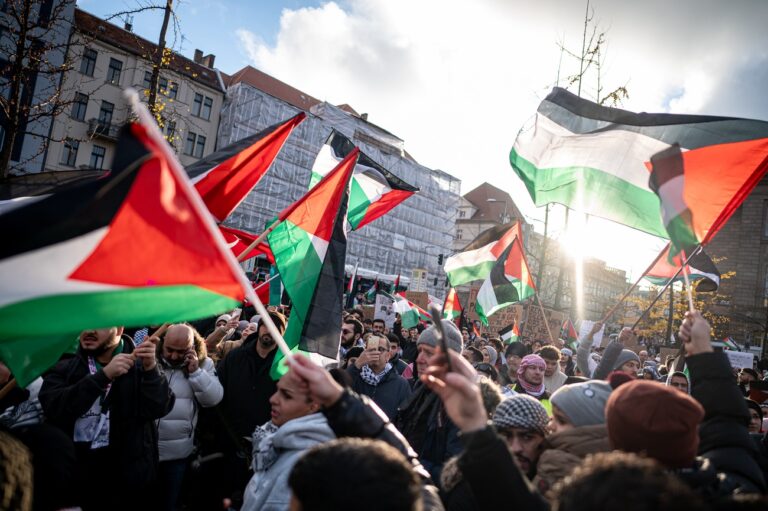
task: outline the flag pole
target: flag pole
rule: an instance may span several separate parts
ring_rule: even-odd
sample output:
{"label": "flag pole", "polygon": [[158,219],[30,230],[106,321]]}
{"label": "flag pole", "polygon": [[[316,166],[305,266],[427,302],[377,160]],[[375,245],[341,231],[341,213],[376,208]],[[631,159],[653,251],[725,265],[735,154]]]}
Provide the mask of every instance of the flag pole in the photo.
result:
{"label": "flag pole", "polygon": [[535,295],[546,327],[551,344],[554,345],[555,343],[554,338],[551,331],[549,323],[547,318],[537,290],[536,289]]}
{"label": "flag pole", "polygon": [[275,227],[282,221],[278,218],[263,232],[237,257],[237,261],[241,262],[246,259],[251,250],[258,246]]}
{"label": "flag pole", "polygon": [[[687,270],[687,264],[682,264],[682,271],[687,293],[689,308],[690,312],[694,312],[695,310],[692,294],[692,290]],[[686,255],[684,250],[681,250],[682,257],[687,261]]]}
{"label": "flag pole", "polygon": [[646,275],[651,271],[670,245],[668,243],[659,253],[650,264],[648,267],[618,301],[604,316],[600,322],[605,324],[608,320],[618,308],[629,296],[639,284]]}
{"label": "flag pole", "polygon": [[228,263],[235,277],[239,280],[245,296],[255,307],[272,337],[288,360],[292,355],[288,346],[263,305],[256,294],[250,282],[245,275],[242,268],[227,245],[211,214],[196,189],[192,186],[175,153],[170,147],[160,131],[154,118],[149,112],[146,106],[140,101],[138,93],[133,89],[126,89],[124,94],[148,135],[154,140],[168,162],[170,169],[186,192],[190,200],[191,205],[208,228],[220,252]]}
{"label": "flag pole", "polygon": [[276,272],[276,273],[266,280],[255,287],[254,286],[254,291],[257,291],[270,282],[279,276],[280,274]]}

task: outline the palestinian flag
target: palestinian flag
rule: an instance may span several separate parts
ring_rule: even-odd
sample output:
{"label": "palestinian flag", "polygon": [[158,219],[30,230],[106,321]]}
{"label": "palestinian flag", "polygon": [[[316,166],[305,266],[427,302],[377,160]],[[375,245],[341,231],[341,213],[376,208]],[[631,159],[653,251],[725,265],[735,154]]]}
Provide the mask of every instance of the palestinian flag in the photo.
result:
{"label": "palestinian flag", "polygon": [[477,294],[476,301],[476,311],[484,325],[488,326],[488,317],[498,311],[510,305],[527,299],[535,294],[535,287],[523,252],[523,248],[519,238],[515,238],[499,257]]}
{"label": "palestinian flag", "polygon": [[393,300],[393,311],[401,315],[401,324],[403,328],[412,328],[417,326],[420,322],[423,323],[431,322],[432,319],[430,314],[416,304],[407,299],[402,292],[397,294],[391,295],[388,296]]}
{"label": "palestinian flag", "polygon": [[[250,246],[252,242],[256,240],[258,236],[244,231],[219,225],[219,229],[221,232],[227,245],[237,258]],[[249,253],[243,260],[244,261],[263,254],[271,264],[274,264],[274,258],[267,242],[262,242],[254,248]]]}
{"label": "palestinian flag", "polygon": [[681,145],[685,179],[682,196],[691,211],[695,238],[705,243],[715,234],[764,175],[768,166],[768,123],[752,120],[706,116],[634,113],[598,105],[556,87],[539,106],[533,127],[519,134],[510,154],[511,166],[526,186],[536,206],[554,202],[665,238],[669,235],[659,215],[659,199],[649,186],[650,159],[676,142]]}
{"label": "palestinian flag", "polygon": [[681,253],[691,255],[700,243],[693,230],[692,214],[684,199],[684,173],[682,156],[679,145],[675,143],[670,147],[656,154],[651,157],[651,172],[649,180],[649,186],[659,197],[661,208],[661,216],[668,234],[671,241],[668,257],[671,258]]}
{"label": "palestinian flag", "polygon": [[394,294],[398,292],[400,285],[400,274],[398,273],[392,288],[392,294]]}
{"label": "palestinian flag", "polygon": [[373,284],[368,290],[366,293],[366,299],[370,302],[374,301],[378,292],[379,288],[379,285],[378,276],[377,276]]}
{"label": "palestinian flag", "polygon": [[519,330],[516,323],[512,323],[498,332],[503,342],[510,344],[519,341]]}
{"label": "palestinian flag", "polygon": [[562,338],[566,341],[566,345],[570,345],[569,346],[578,341],[578,335],[576,330],[571,320],[566,318],[561,330],[561,334]]}
{"label": "palestinian flag", "polygon": [[510,245],[515,238],[522,239],[519,223],[508,224],[496,226],[483,232],[460,253],[447,258],[444,269],[452,286],[458,286],[476,280],[486,279],[502,254]]}
{"label": "palestinian flag", "polygon": [[10,241],[0,246],[0,357],[10,367],[20,386],[25,386],[56,362],[62,353],[77,346],[77,336],[83,330],[119,326],[133,327],[198,319],[238,307],[244,298],[244,289],[248,282],[218,233],[205,208],[176,162],[167,159],[160,144],[166,143],[151,137],[143,126],[129,123],[121,130],[110,175],[20,206],[0,216],[0,238]]}
{"label": "palestinian flag", "polygon": [[456,321],[455,320],[460,317],[462,312],[462,308],[455,288],[451,288],[447,296],[443,305],[443,318]]}
{"label": "palestinian flag", "polygon": [[236,208],[261,179],[270,167],[294,128],[304,120],[307,115],[302,112],[287,121],[271,126],[256,134],[242,139],[198,161],[186,168],[188,175],[192,178],[196,188],[211,213],[218,222],[224,221]]}
{"label": "palestinian flag", "polygon": [[723,339],[724,349],[730,350],[733,351],[741,351],[741,349],[735,342],[731,336],[729,336]]}
{"label": "palestinian flag", "polygon": [[[403,181],[361,152],[350,185],[348,219],[352,231],[359,229],[388,212],[419,190]],[[311,190],[331,168],[332,169],[355,148],[354,143],[340,132],[333,130],[318,154],[313,166],[309,186]]]}
{"label": "palestinian flag", "polygon": [[284,287],[280,276],[276,266],[270,266],[270,274],[269,295],[267,303],[271,306],[280,306],[282,303],[282,298]]}
{"label": "palestinian flag", "polygon": [[[702,247],[694,250],[688,261],[687,269],[690,280],[697,280],[696,288],[697,292],[715,292],[719,287],[721,274],[709,256],[704,251]],[[684,261],[681,255],[673,256],[671,264],[669,256],[670,246],[667,245],[651,270],[645,275],[645,279],[658,286],[665,286],[669,280],[675,277],[675,281],[680,281],[684,279],[682,272],[677,272]]]}
{"label": "palestinian flag", "polygon": [[[352,150],[344,160],[315,187],[302,198],[280,214],[281,222],[268,235],[268,241],[275,258],[275,263],[292,304],[291,314],[284,337],[287,344],[293,351],[301,351],[328,360],[337,360],[339,346],[345,277],[346,244],[347,240],[344,227],[348,197],[348,186],[358,155],[357,150]],[[287,371],[282,353],[277,352],[271,372],[273,378],[277,379]]]}

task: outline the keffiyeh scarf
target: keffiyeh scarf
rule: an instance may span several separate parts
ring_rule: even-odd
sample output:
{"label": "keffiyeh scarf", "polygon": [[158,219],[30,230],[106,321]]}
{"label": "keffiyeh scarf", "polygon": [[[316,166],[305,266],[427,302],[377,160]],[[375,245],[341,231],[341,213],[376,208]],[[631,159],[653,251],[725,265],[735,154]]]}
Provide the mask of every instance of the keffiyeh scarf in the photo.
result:
{"label": "keffiyeh scarf", "polygon": [[366,365],[361,369],[360,374],[362,379],[368,384],[374,386],[378,386],[378,385],[386,374],[392,369],[392,365],[389,363],[387,363],[384,369],[378,374],[374,373],[370,366]]}

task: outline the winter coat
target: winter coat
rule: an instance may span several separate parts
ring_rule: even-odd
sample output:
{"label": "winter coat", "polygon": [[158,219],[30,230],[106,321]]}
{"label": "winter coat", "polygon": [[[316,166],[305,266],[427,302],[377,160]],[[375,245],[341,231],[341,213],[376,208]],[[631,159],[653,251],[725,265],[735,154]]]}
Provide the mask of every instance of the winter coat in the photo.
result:
{"label": "winter coat", "polygon": [[[154,481],[158,458],[156,420],[168,414],[173,407],[175,398],[159,366],[145,372],[138,360],[136,365],[123,375],[111,382],[111,388],[103,402],[103,410],[109,410],[109,443],[107,447],[90,450],[90,444],[75,443],[78,462],[87,474],[96,471],[105,474],[133,492],[140,492],[141,488]],[[74,438],[75,424],[104,393],[110,381],[100,368],[93,376],[89,370],[87,358],[79,348],[76,356],[59,362],[46,374],[38,397],[48,421],[63,430],[70,438]],[[123,353],[133,353],[134,345],[129,337],[123,336]]]}
{"label": "winter coat", "polygon": [[464,479],[459,466],[459,456],[452,458],[445,463],[441,475],[441,487],[440,496],[444,504],[446,511],[479,511],[478,503],[468,482]]}
{"label": "winter coat", "polygon": [[608,439],[606,425],[596,425],[578,427],[554,434],[546,438],[543,451],[540,456],[537,465],[537,472],[533,482],[534,486],[544,495],[559,481],[569,475],[572,470],[578,466],[587,455],[595,453],[612,451]]}
{"label": "winter coat", "polygon": [[558,367],[556,371],[553,375],[549,377],[545,376],[543,380],[545,385],[546,393],[552,394],[561,387],[562,387],[568,377]]}
{"label": "winter coat", "polygon": [[381,411],[374,407],[366,396],[360,396],[348,390],[342,394],[340,399],[330,407],[323,409],[323,413],[326,417],[329,425],[338,438],[349,437],[368,438],[385,442],[402,453],[410,463],[421,481],[422,507],[423,511],[440,511],[444,508],[428,472],[421,463],[419,458],[401,433],[385,416]]}
{"label": "winter coat", "polygon": [[[245,489],[244,501],[240,511],[275,511],[288,509],[291,496],[291,491],[288,485],[288,478],[295,464],[304,452],[314,446],[336,438],[325,417],[319,413],[309,415],[291,420],[280,426],[271,438],[277,457],[269,467],[260,471],[254,465],[254,474]],[[254,451],[259,447],[254,441]]]}
{"label": "winter coat", "polygon": [[160,461],[185,459],[191,455],[194,449],[194,435],[198,417],[198,405],[207,408],[217,405],[223,397],[223,389],[215,373],[213,361],[209,358],[204,358],[199,364],[198,369],[187,377],[183,369],[164,366],[164,372],[170,387],[176,397],[173,409],[165,416],[157,421],[159,456]]}
{"label": "winter coat", "polygon": [[365,395],[371,398],[386,414],[390,420],[394,419],[400,406],[411,396],[411,389],[406,379],[399,375],[393,367],[381,380],[378,385],[374,386],[364,381],[361,376],[361,370],[353,364],[346,368],[353,381],[352,390],[359,394]]}

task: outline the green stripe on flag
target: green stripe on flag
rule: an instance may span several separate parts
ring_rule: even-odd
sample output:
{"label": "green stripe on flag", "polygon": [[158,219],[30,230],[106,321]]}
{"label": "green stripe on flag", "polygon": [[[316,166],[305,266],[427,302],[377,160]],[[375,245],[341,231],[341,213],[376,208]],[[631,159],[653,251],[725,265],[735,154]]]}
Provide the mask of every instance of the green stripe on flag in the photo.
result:
{"label": "green stripe on flag", "polygon": [[365,216],[368,209],[371,204],[370,200],[363,189],[360,185],[356,176],[352,177],[350,187],[349,204],[347,218],[352,229],[356,229]]}
{"label": "green stripe on flag", "polygon": [[[659,214],[659,200],[657,195],[649,190],[643,189],[600,169],[581,167],[538,168],[523,157],[513,148],[510,153],[510,162],[515,172],[524,183],[536,205],[540,206],[550,203],[559,203],[577,210],[585,210],[584,205],[589,205],[587,212],[592,215],[608,219],[666,239],[669,237]],[[604,199],[621,196],[621,201]]]}
{"label": "green stripe on flag", "polygon": [[452,270],[445,269],[450,283],[453,287],[465,284],[477,280],[483,279],[487,277],[497,260],[487,260],[471,266],[458,267]]}

